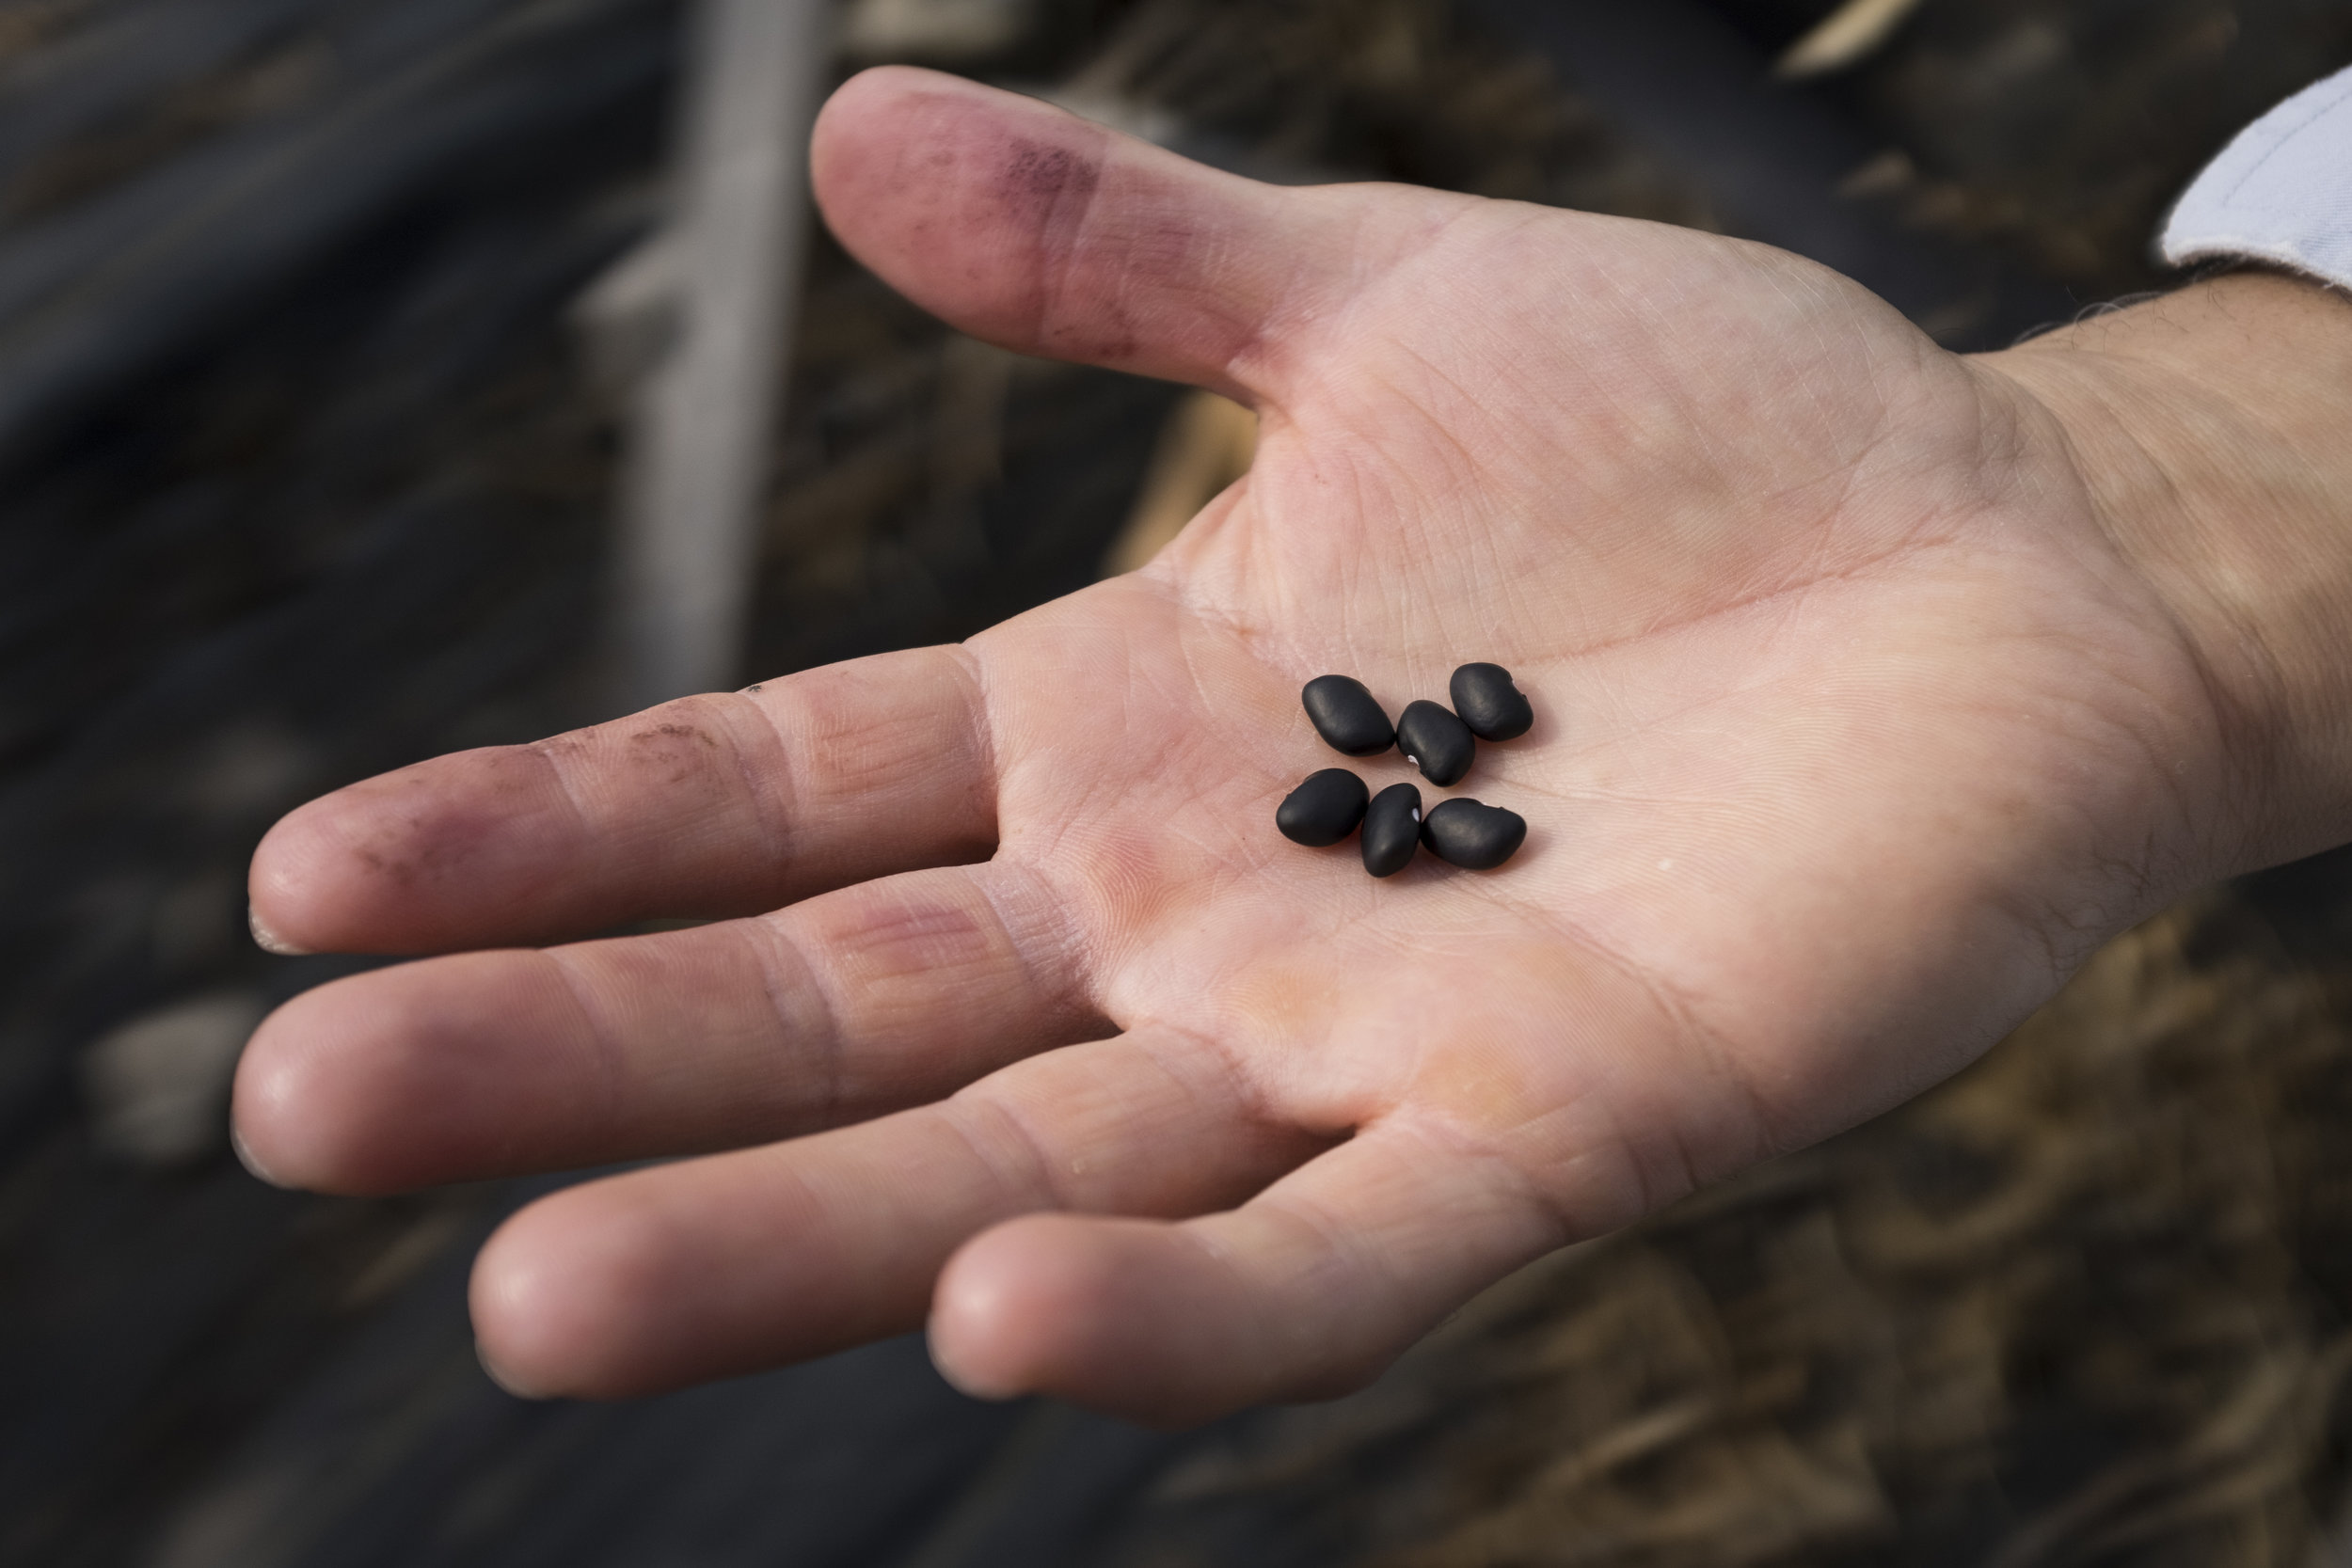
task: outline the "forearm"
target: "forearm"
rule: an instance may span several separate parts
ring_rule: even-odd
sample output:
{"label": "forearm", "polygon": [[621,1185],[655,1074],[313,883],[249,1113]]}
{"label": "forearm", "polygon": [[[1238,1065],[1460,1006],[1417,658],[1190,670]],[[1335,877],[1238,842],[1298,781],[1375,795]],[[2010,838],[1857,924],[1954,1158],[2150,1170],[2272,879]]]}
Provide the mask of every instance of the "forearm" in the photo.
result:
{"label": "forearm", "polygon": [[2205,676],[2226,755],[2218,760],[2229,795],[2213,812],[2215,869],[2227,872],[2294,857],[2352,838],[2352,298],[2312,282],[2250,271],[2203,282],[2138,307],[2099,317],[1977,362],[2026,390],[2056,420],[2113,546],[2168,605]]}

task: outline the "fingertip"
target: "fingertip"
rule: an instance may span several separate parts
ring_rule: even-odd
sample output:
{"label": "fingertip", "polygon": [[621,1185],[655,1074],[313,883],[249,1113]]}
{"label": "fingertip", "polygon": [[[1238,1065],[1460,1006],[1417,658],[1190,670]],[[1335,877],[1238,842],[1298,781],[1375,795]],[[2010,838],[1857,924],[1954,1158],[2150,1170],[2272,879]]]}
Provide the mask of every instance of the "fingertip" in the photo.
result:
{"label": "fingertip", "polygon": [[[460,943],[467,917],[485,908],[496,910],[508,890],[496,884],[499,859],[489,840],[501,820],[532,804],[529,786],[495,753],[476,752],[399,769],[310,800],[278,820],[257,847],[248,869],[248,921],[256,940],[265,950],[287,957],[322,953],[421,953]],[[487,888],[464,902],[450,896],[453,871],[482,869]]]}
{"label": "fingertip", "polygon": [[263,921],[258,910],[248,902],[248,928],[253,941],[263,951],[278,957],[301,957],[310,955],[313,950],[298,945],[280,936]]}
{"label": "fingertip", "polygon": [[468,1291],[478,1359],[499,1386],[524,1398],[618,1399],[648,1394],[738,1369],[699,1364],[706,1349],[683,1325],[691,1316],[677,1309],[677,1297],[697,1288],[691,1270],[682,1269],[659,1212],[628,1200],[608,1181],[554,1194],[521,1210],[497,1230],[477,1257]]}
{"label": "fingertip", "polygon": [[[955,132],[977,125],[992,109],[1077,121],[1077,117],[1042,102],[925,68],[894,64],[867,67],[839,86],[820,109],[810,140],[810,169],[815,198],[830,222],[835,220],[834,198],[859,188],[866,177],[893,175],[906,151],[923,138],[952,143]],[[933,162],[953,147],[932,146]]]}
{"label": "fingertip", "polygon": [[[958,79],[913,67],[887,65],[864,70],[838,87],[820,109],[811,137],[809,164],[813,196],[829,225],[853,249],[869,225],[860,198],[882,195],[896,183],[894,177],[914,138],[937,129],[938,109],[950,109],[963,84]],[[953,147],[935,149],[931,162],[953,164]]]}
{"label": "fingertip", "polygon": [[236,1145],[248,1168],[272,1184],[347,1196],[375,1196],[409,1190],[467,1173],[465,1158],[479,1167],[481,1147],[497,1148],[501,1140],[484,1123],[498,1111],[485,1085],[499,1054],[464,1046],[472,1036],[466,1006],[468,973],[481,958],[442,959],[437,973],[398,968],[351,976],[303,993],[281,1006],[256,1031],[239,1062],[232,1093],[232,1127]]}
{"label": "fingertip", "polygon": [[819,110],[812,135],[810,159],[816,196],[821,207],[840,178],[857,171],[860,156],[875,148],[869,134],[887,133],[894,119],[915,102],[927,97],[950,98],[966,91],[977,95],[983,90],[954,76],[906,65],[879,65],[858,71],[835,89]]}
{"label": "fingertip", "polygon": [[250,1175],[264,1184],[284,1189],[292,1185],[276,1176],[253,1150],[232,1113],[230,1136],[232,1151],[242,1166]]}
{"label": "fingertip", "polygon": [[1025,1217],[995,1227],[969,1242],[949,1259],[936,1286],[927,1337],[934,1365],[950,1384],[968,1395],[983,1400],[1006,1400],[1042,1390],[1072,1354],[1070,1336],[1099,1312],[1101,1286],[1068,1216],[1047,1214]]}
{"label": "fingertip", "polygon": [[538,936],[540,922],[562,927],[539,909],[566,885],[547,863],[567,848],[575,851],[568,867],[577,883],[581,857],[563,836],[574,818],[569,799],[547,762],[531,748],[509,747],[453,753],[351,784],[305,804],[276,822],[257,847],[248,869],[248,911],[257,940],[277,952],[416,954]]}
{"label": "fingertip", "polygon": [[522,1378],[501,1366],[485,1346],[478,1338],[475,1347],[477,1363],[489,1381],[501,1391],[516,1399],[535,1402],[546,1401],[556,1397],[533,1388]]}
{"label": "fingertip", "polygon": [[820,117],[810,157],[814,190],[828,223],[844,245],[897,290],[965,332],[1013,350],[1211,386],[1252,399],[1287,354],[1264,330],[1301,293],[1351,286],[1355,198],[1280,192],[1212,169],[1038,100],[909,67],[877,67],[844,85]]}
{"label": "fingertip", "polygon": [[314,1053],[306,1048],[301,1018],[307,995],[282,1006],[268,1017],[249,1039],[238,1062],[231,1095],[231,1144],[240,1162],[258,1179],[280,1188],[334,1191],[331,1159],[324,1158],[334,1142],[330,1132],[322,1148]]}
{"label": "fingertip", "polygon": [[403,1062],[384,1056],[403,1032],[397,1011],[371,1006],[368,998],[377,990],[362,975],[306,992],[282,1005],[256,1029],[238,1063],[231,1096],[231,1144],[249,1172],[275,1186],[344,1196],[380,1196],[421,1184],[405,1179],[404,1159],[426,1136],[400,1081]]}
{"label": "fingertip", "polygon": [[820,115],[811,147],[812,189],[827,222],[843,245],[916,303],[977,336],[1025,351],[1044,351],[1053,333],[1042,319],[1041,271],[1077,241],[1074,228],[1091,204],[1111,132],[1041,102],[914,68],[880,66],[860,74],[836,92]]}
{"label": "fingertip", "polygon": [[936,1291],[929,1338],[934,1363],[952,1385],[974,1397],[999,1400],[1025,1395],[1050,1396],[1142,1424],[1164,1428],[1190,1427],[1238,1409],[1258,1393],[1227,1339],[1194,1272],[1169,1256],[1187,1247],[1180,1227],[1154,1222],[1044,1213],[1009,1221],[972,1240],[948,1262]]}
{"label": "fingertip", "polygon": [[322,867],[331,854],[326,817],[332,797],[306,803],[275,823],[255,849],[248,870],[248,927],[257,944],[274,956],[297,957],[330,949],[326,932],[314,929],[313,908]]}
{"label": "fingertip", "polygon": [[477,1359],[496,1386],[520,1399],[543,1400],[577,1390],[583,1345],[595,1342],[595,1326],[580,1322],[579,1279],[568,1291],[561,1287],[562,1266],[546,1243],[544,1203],[527,1208],[500,1227],[478,1254],[469,1282],[469,1309],[474,1328]]}

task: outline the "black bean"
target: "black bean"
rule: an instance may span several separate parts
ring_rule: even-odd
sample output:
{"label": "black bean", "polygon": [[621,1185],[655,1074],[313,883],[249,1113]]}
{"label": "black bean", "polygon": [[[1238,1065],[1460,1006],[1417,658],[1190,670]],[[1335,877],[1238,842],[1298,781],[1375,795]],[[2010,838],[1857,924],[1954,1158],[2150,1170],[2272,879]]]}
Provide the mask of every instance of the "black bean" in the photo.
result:
{"label": "black bean", "polygon": [[1471,870],[1489,870],[1508,861],[1523,844],[1528,827],[1524,819],[1512,812],[1465,798],[1445,800],[1432,809],[1422,823],[1422,837],[1433,853],[1449,863]]}
{"label": "black bean", "polygon": [[1354,831],[1366,815],[1369,789],[1362,780],[1344,768],[1331,768],[1313,773],[1286,798],[1277,812],[1277,826],[1285,836],[1304,846],[1319,847],[1337,844]]}
{"label": "black bean", "polygon": [[1367,871],[1375,878],[1388,878],[1403,870],[1411,862],[1419,844],[1422,828],[1421,793],[1411,784],[1398,784],[1386,788],[1373,798],[1364,819],[1361,842],[1362,860]]}
{"label": "black bean", "polygon": [[1454,711],[1476,736],[1490,741],[1505,741],[1524,735],[1534,724],[1534,712],[1528,698],[1517,689],[1509,671],[1493,663],[1471,663],[1459,668],[1451,678],[1450,692]]}
{"label": "black bean", "polygon": [[1319,735],[1335,750],[1352,756],[1369,756],[1386,752],[1395,741],[1395,731],[1383,708],[1360,682],[1343,675],[1325,675],[1309,682],[1302,691],[1303,705]]}
{"label": "black bean", "polygon": [[1439,705],[1426,701],[1415,701],[1405,709],[1397,723],[1397,744],[1408,761],[1415,763],[1431,782],[1440,786],[1451,786],[1467,774],[1475,759],[1475,741],[1470,729],[1454,713]]}

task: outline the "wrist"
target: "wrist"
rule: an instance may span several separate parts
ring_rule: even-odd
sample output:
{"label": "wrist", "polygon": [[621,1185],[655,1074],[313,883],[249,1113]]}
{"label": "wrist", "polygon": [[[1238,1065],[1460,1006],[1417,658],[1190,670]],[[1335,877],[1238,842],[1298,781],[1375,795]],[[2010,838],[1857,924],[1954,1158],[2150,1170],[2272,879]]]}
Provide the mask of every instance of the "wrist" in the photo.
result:
{"label": "wrist", "polygon": [[2314,283],[2265,273],[2243,273],[2194,285],[2159,300],[2099,317],[1976,362],[2022,389],[2052,416],[2106,539],[2167,608],[2205,680],[2222,749],[2215,775],[2227,781],[2213,848],[2224,874],[2294,857],[2352,838],[2352,298]]}

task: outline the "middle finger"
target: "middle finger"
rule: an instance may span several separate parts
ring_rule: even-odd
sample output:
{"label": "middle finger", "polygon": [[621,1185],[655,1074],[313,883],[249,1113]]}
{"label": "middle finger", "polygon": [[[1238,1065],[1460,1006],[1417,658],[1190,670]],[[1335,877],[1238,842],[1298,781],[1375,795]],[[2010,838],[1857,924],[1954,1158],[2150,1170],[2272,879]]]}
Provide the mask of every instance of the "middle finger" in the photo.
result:
{"label": "middle finger", "polygon": [[1085,996],[1083,955],[1059,906],[1026,872],[995,863],[904,874],[814,898],[770,915],[653,936],[432,959],[349,978],[297,997],[262,1025],[239,1069],[235,1118],[249,1159],[276,1180],[335,1193],[385,1193],[448,1181],[743,1146],[859,1119],[941,1097],[1008,1061],[1107,1032]]}

